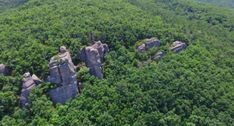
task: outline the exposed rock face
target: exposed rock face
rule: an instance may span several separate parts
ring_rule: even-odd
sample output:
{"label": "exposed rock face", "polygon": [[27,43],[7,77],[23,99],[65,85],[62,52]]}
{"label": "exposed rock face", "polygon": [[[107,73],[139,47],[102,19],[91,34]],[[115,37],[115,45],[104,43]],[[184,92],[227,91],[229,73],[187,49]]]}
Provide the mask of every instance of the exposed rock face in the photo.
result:
{"label": "exposed rock face", "polygon": [[77,86],[76,84],[68,84],[70,85],[62,86],[58,87],[49,91],[49,94],[54,103],[59,103],[63,104],[64,103],[68,100],[74,98],[78,95],[78,91]]}
{"label": "exposed rock face", "polygon": [[42,80],[38,78],[34,73],[32,76],[32,78],[36,84],[38,84],[42,82]]}
{"label": "exposed rock face", "polygon": [[3,74],[1,75],[5,75],[5,76],[10,74],[10,70],[9,69],[6,65],[2,64],[0,64],[0,75]]}
{"label": "exposed rock face", "polygon": [[51,58],[49,65],[49,69],[50,75],[48,79],[49,79],[49,82],[57,84],[59,86],[63,85],[67,85],[76,83],[76,77],[75,66],[72,61],[71,58],[70,54],[66,49],[66,47],[62,46],[60,49],[60,53],[57,55]]}
{"label": "exposed rock face", "polygon": [[49,91],[49,95],[50,95],[54,103],[64,103],[69,99],[73,98],[78,95],[77,81],[76,76],[76,71],[75,73],[76,68],[72,61],[70,54],[64,46],[61,46],[60,49],[59,54],[51,58],[49,65],[49,69],[50,75],[48,78],[49,82],[53,83],[57,85],[57,88],[53,89]]}
{"label": "exposed rock face", "polygon": [[186,43],[179,41],[174,41],[176,42],[172,42],[174,43],[172,44],[170,49],[175,53],[177,53],[183,50],[187,47]]}
{"label": "exposed rock face", "polygon": [[89,69],[90,74],[94,75],[96,77],[101,79],[103,78],[102,65],[104,58],[105,54],[109,51],[108,45],[107,44],[103,44],[99,41],[94,44],[94,45],[86,47],[82,49],[80,57],[82,61],[86,63],[86,64]]}
{"label": "exposed rock face", "polygon": [[165,53],[161,51],[157,53],[153,58],[153,60],[159,60],[163,58],[165,54]]}
{"label": "exposed rock face", "polygon": [[23,107],[25,107],[29,105],[30,103],[30,101],[28,99],[30,91],[34,88],[40,83],[42,82],[36,75],[32,75],[32,77],[29,72],[25,73],[23,76],[23,81],[22,79],[23,84],[21,92],[20,103]]}
{"label": "exposed rock face", "polygon": [[151,48],[160,46],[160,41],[156,38],[151,38],[149,39],[145,39],[143,44],[139,46],[138,46],[137,50],[139,51],[137,52],[144,52]]}

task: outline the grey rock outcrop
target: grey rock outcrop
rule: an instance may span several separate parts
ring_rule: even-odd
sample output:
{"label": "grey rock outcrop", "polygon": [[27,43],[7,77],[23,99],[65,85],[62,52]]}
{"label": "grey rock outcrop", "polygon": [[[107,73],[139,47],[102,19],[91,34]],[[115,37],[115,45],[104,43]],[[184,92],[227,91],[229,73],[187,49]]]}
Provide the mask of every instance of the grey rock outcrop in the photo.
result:
{"label": "grey rock outcrop", "polygon": [[153,37],[154,38],[146,39],[143,41],[143,45],[142,43],[141,45],[137,47],[137,51],[140,52],[144,52],[151,48],[160,46],[160,42],[157,38]]}
{"label": "grey rock outcrop", "polygon": [[172,44],[170,49],[175,53],[177,53],[183,50],[187,47],[186,43],[179,41],[174,41],[176,42],[172,42],[174,43]]}
{"label": "grey rock outcrop", "polygon": [[102,44],[101,41],[96,42],[91,46],[86,47],[82,49],[80,56],[81,60],[84,62],[85,62],[86,65],[89,69],[90,74],[91,74],[100,79],[104,78],[103,77],[102,64],[103,63],[105,54],[109,51],[108,45],[106,44]]}
{"label": "grey rock outcrop", "polygon": [[153,58],[153,60],[159,60],[163,58],[165,54],[165,53],[161,51],[157,53],[156,53]]}
{"label": "grey rock outcrop", "polygon": [[78,95],[78,91],[77,86],[76,84],[71,84],[69,85],[57,87],[56,88],[49,91],[49,94],[51,98],[54,103],[59,103],[63,104],[70,99],[74,98]]}
{"label": "grey rock outcrop", "polygon": [[0,64],[0,75],[3,74],[1,75],[5,75],[5,76],[10,74],[10,70],[6,65],[2,64]]}
{"label": "grey rock outcrop", "polygon": [[32,78],[36,84],[38,84],[42,82],[42,80],[38,78],[34,73],[32,76]]}
{"label": "grey rock outcrop", "polygon": [[31,90],[36,87],[36,86],[42,82],[37,76],[33,74],[32,77],[29,72],[28,72],[23,75],[22,85],[23,83],[22,87],[20,99],[20,104],[24,107],[28,106],[29,104],[30,106],[30,101],[28,99],[29,95]]}
{"label": "grey rock outcrop", "polygon": [[64,46],[61,46],[59,52],[59,54],[51,58],[49,65],[49,70],[50,74],[48,78],[48,81],[57,85],[58,86],[54,89],[52,89],[49,91],[49,95],[50,95],[53,102],[56,103],[64,103],[68,100],[77,96],[78,95],[78,91],[76,75],[76,68],[72,61],[70,54]]}

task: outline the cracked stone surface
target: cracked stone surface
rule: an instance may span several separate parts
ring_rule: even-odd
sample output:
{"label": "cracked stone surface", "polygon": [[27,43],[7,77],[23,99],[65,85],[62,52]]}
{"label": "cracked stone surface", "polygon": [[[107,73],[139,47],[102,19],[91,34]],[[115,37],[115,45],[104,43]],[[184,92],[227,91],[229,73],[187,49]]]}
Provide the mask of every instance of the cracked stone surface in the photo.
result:
{"label": "cracked stone surface", "polygon": [[179,41],[174,41],[176,42],[172,42],[174,43],[172,44],[170,49],[172,50],[170,51],[174,51],[172,52],[177,53],[187,48],[187,47],[186,43]]}
{"label": "cracked stone surface", "polygon": [[30,102],[28,98],[31,90],[35,88],[36,86],[42,82],[37,76],[33,74],[32,77],[28,71],[27,74],[26,72],[23,76],[22,83],[22,88],[21,92],[20,101],[21,106],[25,107],[30,105]]}
{"label": "cracked stone surface", "polygon": [[162,59],[165,55],[165,53],[161,51],[157,53],[153,56],[153,60],[158,60]]}
{"label": "cracked stone surface", "polygon": [[155,47],[159,47],[161,43],[160,42],[157,38],[153,37],[153,38],[143,40],[143,44],[141,44],[141,45],[137,47],[137,51],[140,52],[144,52],[150,49],[151,48]]}
{"label": "cracked stone surface", "polygon": [[69,51],[67,50],[65,46],[61,46],[59,52],[59,54],[51,58],[49,65],[49,72],[50,74],[48,78],[48,81],[54,84],[56,84],[57,87],[49,91],[49,95],[50,95],[53,102],[56,103],[64,103],[68,100],[77,96],[78,94],[77,79],[76,72],[76,68],[72,61]]}
{"label": "cracked stone surface", "polygon": [[91,46],[86,47],[82,49],[80,56],[81,60],[84,62],[85,62],[86,65],[89,69],[90,74],[93,75],[98,78],[101,79],[103,78],[102,63],[104,62],[104,58],[105,54],[109,51],[108,45],[106,44],[102,44],[101,41],[96,42]]}

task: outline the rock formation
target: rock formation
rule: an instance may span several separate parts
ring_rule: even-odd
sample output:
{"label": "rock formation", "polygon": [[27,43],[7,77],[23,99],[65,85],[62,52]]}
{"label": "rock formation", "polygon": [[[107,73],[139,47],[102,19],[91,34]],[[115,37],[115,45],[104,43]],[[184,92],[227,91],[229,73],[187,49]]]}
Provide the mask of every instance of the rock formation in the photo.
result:
{"label": "rock formation", "polygon": [[33,74],[32,77],[29,72],[28,72],[24,74],[23,77],[22,84],[23,84],[21,92],[20,100],[20,104],[24,107],[28,106],[30,103],[30,101],[28,99],[30,91],[34,88],[40,83],[42,82],[37,76]]}
{"label": "rock formation", "polygon": [[61,46],[59,52],[59,54],[51,58],[49,65],[49,69],[50,75],[48,78],[48,81],[57,85],[58,86],[54,89],[52,89],[49,91],[49,95],[50,95],[53,102],[56,103],[64,103],[68,100],[78,95],[78,91],[76,75],[76,68],[72,61],[70,54],[64,46]]}
{"label": "rock formation", "polygon": [[176,42],[172,42],[174,43],[172,44],[170,49],[175,53],[177,53],[183,50],[187,47],[186,43],[179,41],[174,41]]}
{"label": "rock formation", "polygon": [[137,47],[138,52],[144,52],[151,48],[160,46],[160,42],[157,38],[153,37],[154,38],[146,39],[143,41],[144,43]]}
{"label": "rock formation", "polygon": [[153,60],[159,60],[163,58],[165,54],[165,53],[161,51],[155,54],[157,55],[154,55]]}
{"label": "rock formation", "polygon": [[2,64],[0,64],[0,75],[3,74],[1,75],[5,75],[5,76],[10,74],[10,70],[6,65]]}
{"label": "rock formation", "polygon": [[103,78],[102,65],[104,58],[105,54],[109,51],[108,45],[106,44],[102,44],[101,41],[96,42],[91,46],[86,47],[82,49],[80,57],[82,61],[86,63],[86,65],[89,69],[90,74],[91,74],[100,79],[102,79]]}

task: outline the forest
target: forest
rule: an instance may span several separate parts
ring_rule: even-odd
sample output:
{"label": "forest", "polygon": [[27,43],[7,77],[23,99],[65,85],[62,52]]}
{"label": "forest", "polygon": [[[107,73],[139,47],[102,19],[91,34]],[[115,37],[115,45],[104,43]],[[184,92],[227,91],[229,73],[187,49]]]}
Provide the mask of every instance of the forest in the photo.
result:
{"label": "forest", "polygon": [[[203,3],[193,0],[54,0],[29,0],[23,3],[16,4],[18,0],[0,0],[0,63],[8,65],[11,70],[11,75],[7,76],[0,75],[0,126],[80,126],[187,126],[233,126],[234,122],[234,14],[233,3],[218,3],[219,6]],[[83,47],[91,44],[89,36],[91,32],[95,40],[99,40],[109,45],[110,50],[105,57],[105,62],[103,67],[104,79],[98,79],[90,75],[86,66],[80,66],[76,72],[77,78],[83,85],[82,93],[77,97],[63,104],[53,104],[47,92],[53,85],[45,82],[33,89],[29,96],[31,103],[30,107],[24,108],[19,105],[19,98],[22,87],[22,76],[26,71],[35,74],[44,81],[48,75],[48,65],[50,58],[58,53],[58,47],[64,45],[70,50],[74,64],[77,65],[81,63],[79,56]],[[145,38],[157,37],[161,42],[161,46],[140,54],[136,50],[136,46]],[[172,43],[178,40],[184,42],[189,46],[180,53],[172,53],[169,49]],[[153,60],[153,55],[160,50],[167,54],[160,60]]]}
{"label": "forest", "polygon": [[197,0],[201,2],[209,3],[223,7],[232,7],[233,9],[234,5],[234,1],[232,0]]}
{"label": "forest", "polygon": [[18,6],[21,5],[27,1],[25,0],[0,0],[0,12],[1,12],[10,8],[13,8]]}

